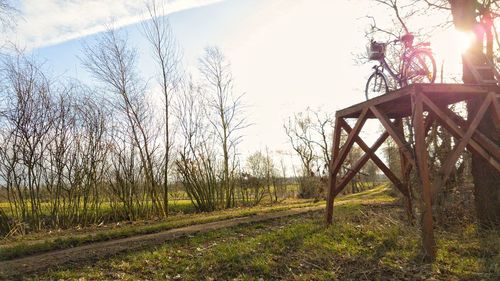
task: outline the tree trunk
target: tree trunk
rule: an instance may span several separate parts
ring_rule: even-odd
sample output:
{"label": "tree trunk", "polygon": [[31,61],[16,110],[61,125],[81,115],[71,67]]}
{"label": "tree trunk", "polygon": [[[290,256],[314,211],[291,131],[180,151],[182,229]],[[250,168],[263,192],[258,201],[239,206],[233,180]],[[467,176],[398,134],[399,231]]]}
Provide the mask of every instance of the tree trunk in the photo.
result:
{"label": "tree trunk", "polygon": [[[491,165],[478,155],[472,153],[472,173],[474,185],[474,193],[477,218],[480,225],[487,227],[500,227],[500,174]],[[500,145],[499,132],[496,128],[491,113],[491,108],[485,115],[478,128],[478,130],[491,139],[498,145]],[[470,116],[474,116],[479,106],[479,103],[468,102],[468,112]]]}
{"label": "tree trunk", "polygon": [[[483,226],[500,226],[500,191],[498,187],[500,186],[500,174],[494,169],[480,156],[472,154],[472,173],[474,184],[475,203],[478,222]],[[454,0],[450,0],[454,24],[457,29],[470,32],[474,32],[476,36],[476,42],[468,51],[466,55],[472,64],[481,64],[485,57],[483,50],[483,41],[485,34],[484,30],[488,29],[487,25],[481,26],[481,23],[476,21],[477,9],[479,4],[475,1]],[[487,112],[477,129],[494,141],[498,145],[500,145],[499,133],[492,118],[491,112]],[[475,79],[465,60],[463,63],[463,83],[479,83]],[[469,119],[477,112],[479,104],[476,102],[468,102],[467,106]],[[492,36],[486,36],[486,40],[492,40]],[[487,42],[486,47],[490,46],[491,42]]]}

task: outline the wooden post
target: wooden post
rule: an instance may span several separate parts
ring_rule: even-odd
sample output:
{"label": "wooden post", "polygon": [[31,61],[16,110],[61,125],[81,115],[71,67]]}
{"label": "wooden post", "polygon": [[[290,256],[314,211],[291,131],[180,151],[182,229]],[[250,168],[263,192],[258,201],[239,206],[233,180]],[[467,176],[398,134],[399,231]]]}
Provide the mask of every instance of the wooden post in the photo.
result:
{"label": "wooden post", "polygon": [[[408,194],[405,198],[406,211],[409,223],[413,225],[414,220],[414,216],[412,202],[411,183],[409,177],[410,169],[411,165],[407,159],[402,149],[399,147],[400,166],[401,170],[401,177],[403,188],[407,190]],[[405,140],[403,124],[402,118],[397,118],[395,121],[396,128],[397,128],[401,138]],[[428,123],[427,121],[426,131],[427,131]],[[429,117],[425,120],[428,121]]]}
{"label": "wooden post", "polygon": [[326,205],[326,224],[329,225],[332,223],[333,215],[334,193],[336,188],[336,181],[337,173],[333,173],[333,166],[334,162],[338,156],[340,147],[341,128],[340,123],[341,118],[337,117],[336,118],[334,132],[333,140],[333,144],[332,155],[329,165],[329,186]]}
{"label": "wooden post", "polygon": [[413,126],[415,131],[415,151],[419,177],[421,181],[423,202],[424,204],[422,216],[422,232],[424,256],[426,261],[434,262],[436,255],[436,246],[433,229],[432,201],[431,194],[431,186],[428,167],[428,152],[426,148],[425,135],[425,124],[423,112],[423,106],[422,97],[423,93],[419,91],[420,92],[413,92],[412,97]]}

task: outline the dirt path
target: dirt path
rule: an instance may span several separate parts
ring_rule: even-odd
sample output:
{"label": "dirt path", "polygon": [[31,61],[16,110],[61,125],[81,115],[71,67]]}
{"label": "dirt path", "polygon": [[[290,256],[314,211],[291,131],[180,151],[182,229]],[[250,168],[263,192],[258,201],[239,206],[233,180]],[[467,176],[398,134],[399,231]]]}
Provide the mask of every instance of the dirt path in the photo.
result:
{"label": "dirt path", "polygon": [[302,214],[309,212],[323,210],[325,206],[316,206],[312,207],[300,208],[277,212],[231,219],[173,229],[161,232],[102,242],[61,250],[54,251],[22,258],[0,262],[0,279],[16,279],[28,274],[41,271],[56,266],[68,263],[75,263],[80,261],[100,259],[114,255],[121,252],[128,251],[137,250],[152,246],[159,245],[169,240],[184,236],[246,224],[265,221],[279,218]]}

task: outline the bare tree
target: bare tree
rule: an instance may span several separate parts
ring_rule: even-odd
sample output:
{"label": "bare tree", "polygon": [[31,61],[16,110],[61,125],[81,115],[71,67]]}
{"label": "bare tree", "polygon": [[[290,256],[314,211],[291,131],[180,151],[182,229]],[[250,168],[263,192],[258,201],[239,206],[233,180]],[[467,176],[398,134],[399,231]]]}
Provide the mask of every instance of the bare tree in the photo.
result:
{"label": "bare tree", "polygon": [[287,123],[284,124],[284,128],[294,151],[297,153],[301,161],[301,172],[298,178],[299,182],[299,196],[303,198],[310,198],[320,196],[322,187],[320,180],[317,176],[320,172],[320,164],[318,164],[319,155],[315,141],[316,139],[314,135],[313,125],[314,124],[308,111],[295,114],[293,118],[289,118]]}
{"label": "bare tree", "polygon": [[180,49],[175,40],[170,24],[168,20],[163,2],[160,3],[156,0],[151,0],[147,5],[149,19],[143,23],[143,32],[150,44],[153,51],[153,56],[157,65],[159,73],[159,77],[158,81],[160,86],[164,101],[164,139],[165,143],[164,148],[163,179],[163,203],[166,216],[168,213],[168,182],[173,142],[171,119],[171,110],[172,98],[177,89],[181,79],[181,73],[180,69],[181,59],[181,54]]}
{"label": "bare tree", "polygon": [[272,203],[278,201],[276,176],[277,172],[274,162],[270,156],[268,148],[266,148],[265,154],[260,151],[255,152],[248,157],[246,162],[246,166],[249,172],[249,179],[253,179],[251,182],[254,193],[254,204],[258,204],[264,195],[264,187],[266,187],[269,198]]}
{"label": "bare tree", "polygon": [[333,132],[334,122],[334,117],[331,113],[325,112],[319,110],[315,110],[311,112],[314,116],[314,120],[312,125],[312,129],[315,133],[317,137],[313,141],[319,148],[321,152],[321,156],[323,164],[324,170],[322,174],[327,174],[330,167],[331,157],[330,147],[332,146],[331,140],[332,140],[331,132]]}
{"label": "bare tree", "polygon": [[327,174],[331,157],[330,147],[332,146],[331,141],[331,133],[333,130],[333,125],[334,117],[330,114],[319,109],[313,110],[308,108],[303,112],[297,113],[285,123],[284,127],[294,150],[297,152],[307,173],[314,173],[320,175]]}
{"label": "bare tree", "polygon": [[109,172],[109,161],[108,159],[111,142],[108,135],[109,131],[110,112],[106,106],[103,97],[97,95],[92,91],[82,85],[76,85],[72,98],[78,97],[73,103],[73,107],[75,122],[73,131],[71,135],[74,139],[71,154],[71,160],[68,165],[68,170],[72,167],[72,171],[68,171],[68,181],[72,187],[77,183],[81,186],[82,202],[81,212],[79,221],[84,225],[102,221],[102,216],[101,203],[105,200],[109,200],[109,196],[105,194],[106,188],[105,184],[106,180],[106,176]]}
{"label": "bare tree", "polygon": [[51,83],[41,70],[39,64],[27,58],[21,53],[17,53],[12,56],[7,56],[3,63],[2,75],[7,84],[6,95],[6,109],[3,114],[6,127],[4,139],[8,141],[3,154],[6,158],[4,160],[5,166],[4,179],[7,184],[7,188],[11,193],[11,198],[17,213],[22,220],[30,222],[37,230],[42,228],[42,203],[40,195],[42,191],[44,166],[43,161],[48,152],[48,146],[51,140],[49,132],[54,124],[51,95]]}
{"label": "bare tree", "polygon": [[209,111],[208,117],[215,131],[215,135],[221,146],[221,151],[223,159],[223,174],[221,180],[221,184],[226,193],[225,195],[226,207],[234,206],[235,202],[234,194],[235,188],[235,178],[237,146],[240,142],[242,137],[240,131],[248,126],[246,120],[244,113],[244,105],[242,101],[243,95],[235,94],[232,75],[229,62],[220,49],[216,47],[207,47],[203,55],[199,60],[199,69],[203,78],[205,89],[207,93],[207,103]]}
{"label": "bare tree", "polygon": [[246,160],[246,169],[248,170],[248,174],[246,176],[246,184],[241,188],[248,189],[251,193],[251,197],[246,193],[247,201],[251,201],[253,205],[257,205],[262,199],[264,197],[265,191],[264,187],[269,184],[268,175],[268,168],[266,163],[267,161],[266,156],[262,152],[258,151],[249,156]]}
{"label": "bare tree", "polygon": [[[163,204],[158,195],[159,184],[155,169],[156,165],[155,152],[157,148],[156,135],[155,130],[147,125],[154,123],[144,94],[145,90],[136,73],[136,50],[129,47],[126,39],[120,37],[114,29],[110,29],[101,35],[94,45],[85,45],[84,49],[85,57],[82,61],[92,76],[102,83],[110,93],[114,94],[113,105],[126,121],[122,131],[122,141],[131,140],[131,150],[137,149],[138,154],[145,181],[145,187],[152,203],[153,212],[165,213]],[[134,155],[133,150],[130,155]]]}
{"label": "bare tree", "polygon": [[302,172],[303,176],[309,176],[314,173],[314,160],[318,157],[315,150],[315,144],[313,140],[312,131],[312,121],[309,115],[305,112],[306,113],[301,112],[301,113],[294,114],[293,119],[290,117],[287,122],[283,126],[291,144],[293,149],[298,155],[301,161],[302,165]]}
{"label": "bare tree", "polygon": [[185,190],[195,207],[200,211],[212,211],[216,209],[224,207],[224,191],[218,183],[218,178],[220,174],[220,170],[217,166],[217,162],[214,139],[210,124],[207,121],[206,114],[205,101],[199,96],[203,94],[200,89],[192,83],[188,83],[182,92],[182,96],[178,101],[176,107],[176,114],[182,144],[178,158],[176,160],[176,166]]}
{"label": "bare tree", "polygon": [[[106,123],[103,118],[105,108],[96,97],[92,97],[92,103],[88,102],[89,96],[79,87],[70,83],[56,83],[45,76],[36,60],[19,52],[9,56],[5,56],[2,62],[0,76],[5,88],[0,93],[0,122],[1,126],[0,135],[1,146],[0,153],[0,188],[5,191],[13,219],[17,223],[13,227],[22,233],[30,229],[38,230],[43,227],[68,227],[75,224],[87,224],[100,220],[99,205],[102,199],[99,195],[103,193],[101,182],[106,169],[106,147],[105,133]],[[94,111],[99,111],[98,119],[90,118],[95,116]]]}

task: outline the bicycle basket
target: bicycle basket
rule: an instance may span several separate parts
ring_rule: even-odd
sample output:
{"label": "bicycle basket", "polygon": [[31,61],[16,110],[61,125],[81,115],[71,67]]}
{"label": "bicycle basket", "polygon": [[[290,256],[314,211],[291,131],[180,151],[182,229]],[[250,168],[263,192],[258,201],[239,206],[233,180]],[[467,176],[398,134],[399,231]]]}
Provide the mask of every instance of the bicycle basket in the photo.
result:
{"label": "bicycle basket", "polygon": [[377,43],[379,42],[372,41],[370,44],[368,51],[368,58],[371,60],[379,60],[383,58],[385,54],[385,52],[386,44],[382,43]]}

